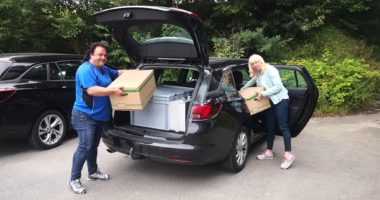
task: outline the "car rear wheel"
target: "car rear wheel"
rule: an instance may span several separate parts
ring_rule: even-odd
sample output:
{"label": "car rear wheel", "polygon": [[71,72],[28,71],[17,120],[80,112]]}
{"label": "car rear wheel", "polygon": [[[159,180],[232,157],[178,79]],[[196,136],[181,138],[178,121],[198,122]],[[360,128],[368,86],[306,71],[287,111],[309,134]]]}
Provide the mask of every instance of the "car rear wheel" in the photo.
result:
{"label": "car rear wheel", "polygon": [[235,136],[230,153],[226,159],[221,162],[221,166],[226,170],[233,172],[237,172],[241,171],[244,167],[245,165],[248,152],[249,144],[249,138],[248,129],[243,126],[238,129],[236,136],[235,134]]}
{"label": "car rear wheel", "polygon": [[66,133],[67,128],[67,124],[66,120],[61,113],[55,110],[48,110],[41,114],[37,119],[34,124],[32,132],[29,138],[29,143],[34,147],[40,149],[48,149],[53,148],[61,144]]}

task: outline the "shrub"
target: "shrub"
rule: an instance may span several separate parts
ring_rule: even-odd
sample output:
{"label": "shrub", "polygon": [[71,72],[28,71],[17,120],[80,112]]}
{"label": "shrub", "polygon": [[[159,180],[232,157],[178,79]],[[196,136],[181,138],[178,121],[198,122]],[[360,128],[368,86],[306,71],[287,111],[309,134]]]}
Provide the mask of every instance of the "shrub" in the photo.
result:
{"label": "shrub", "polygon": [[326,51],[323,55],[321,60],[305,59],[288,61],[287,63],[305,66],[311,74],[319,90],[319,96],[317,108],[315,114],[319,115],[340,114],[345,114],[363,109],[369,109],[374,103],[379,92],[380,80],[380,70],[371,70],[368,64],[364,63],[362,59],[349,58],[338,61],[333,55]]}
{"label": "shrub", "polygon": [[305,37],[307,38],[293,40],[290,42],[287,50],[284,50],[283,55],[289,59],[296,58],[315,58],[313,59],[321,58],[324,52],[333,52],[335,57],[329,58],[333,61],[338,62],[346,58],[361,58],[368,62],[372,63],[373,57],[373,53],[374,49],[368,45],[365,41],[351,37],[346,33],[335,27],[331,26],[325,26],[320,29],[316,30]]}
{"label": "shrub", "polygon": [[246,57],[254,53],[258,53],[263,55],[265,57],[274,57],[281,52],[278,51],[278,49],[284,46],[287,41],[283,40],[280,36],[268,37],[264,35],[263,28],[257,28],[255,31],[247,30],[237,32],[232,34],[228,37],[213,37],[212,39],[214,50],[214,55],[217,57],[231,57],[235,58]]}

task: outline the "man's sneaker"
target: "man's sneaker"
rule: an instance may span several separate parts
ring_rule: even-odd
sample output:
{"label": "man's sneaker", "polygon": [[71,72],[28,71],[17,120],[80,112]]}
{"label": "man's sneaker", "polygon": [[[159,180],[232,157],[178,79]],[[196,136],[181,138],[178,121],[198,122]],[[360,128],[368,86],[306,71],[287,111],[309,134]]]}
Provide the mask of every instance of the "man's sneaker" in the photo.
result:
{"label": "man's sneaker", "polygon": [[99,168],[95,173],[88,175],[87,180],[99,180],[97,179],[101,180],[106,181],[104,180],[109,180],[110,178],[109,174],[106,174],[99,171]]}
{"label": "man's sneaker", "polygon": [[294,160],[295,160],[295,156],[292,154],[290,154],[291,156],[287,158],[284,156],[284,157],[281,164],[281,168],[284,169],[288,169],[291,165]]}
{"label": "man's sneaker", "polygon": [[69,181],[70,188],[71,186],[72,191],[78,194],[85,194],[86,192],[86,190],[82,185],[79,179],[75,179],[77,180]]}
{"label": "man's sneaker", "polygon": [[273,159],[274,155],[273,153],[269,153],[266,151],[265,151],[261,153],[256,156],[257,159],[260,160],[266,160]]}

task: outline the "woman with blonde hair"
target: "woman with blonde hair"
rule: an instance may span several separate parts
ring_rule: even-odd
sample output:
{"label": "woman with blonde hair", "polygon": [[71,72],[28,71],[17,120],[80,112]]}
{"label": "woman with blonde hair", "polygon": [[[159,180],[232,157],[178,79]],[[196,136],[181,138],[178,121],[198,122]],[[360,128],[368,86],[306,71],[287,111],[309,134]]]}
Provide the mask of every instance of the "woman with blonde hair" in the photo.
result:
{"label": "woman with blonde hair", "polygon": [[291,135],[288,126],[288,113],[289,101],[288,90],[283,85],[278,70],[270,64],[266,63],[260,55],[254,54],[249,58],[248,65],[251,79],[242,88],[242,89],[253,86],[255,83],[258,87],[262,87],[265,89],[258,95],[257,100],[261,100],[264,96],[270,98],[271,107],[265,111],[266,126],[267,132],[267,149],[263,152],[257,155],[257,159],[262,160],[273,159],[274,155],[272,150],[275,137],[276,125],[276,121],[283,136],[284,140],[285,150],[281,166],[282,169],[286,169],[290,167],[295,158],[295,157],[291,152]]}

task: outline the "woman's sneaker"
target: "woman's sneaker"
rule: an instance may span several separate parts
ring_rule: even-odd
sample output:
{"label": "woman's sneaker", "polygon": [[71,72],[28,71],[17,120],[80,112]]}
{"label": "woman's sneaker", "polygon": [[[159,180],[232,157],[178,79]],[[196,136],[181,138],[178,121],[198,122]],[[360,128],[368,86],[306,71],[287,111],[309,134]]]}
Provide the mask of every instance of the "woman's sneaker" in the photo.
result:
{"label": "woman's sneaker", "polygon": [[102,181],[108,180],[110,179],[110,175],[108,174],[103,173],[99,171],[99,168],[95,173],[88,175],[87,180],[104,180]]}
{"label": "woman's sneaker", "polygon": [[80,181],[80,179],[75,179],[77,180],[69,181],[69,184],[73,192],[79,194],[85,194],[86,192],[86,190],[82,185]]}
{"label": "woman's sneaker", "polygon": [[274,155],[273,153],[269,153],[266,151],[263,152],[256,156],[257,159],[260,160],[266,160],[273,159]]}
{"label": "woman's sneaker", "polygon": [[288,169],[291,165],[294,160],[295,160],[295,157],[292,153],[291,156],[287,158],[284,156],[284,157],[281,164],[281,168],[284,169]]}

